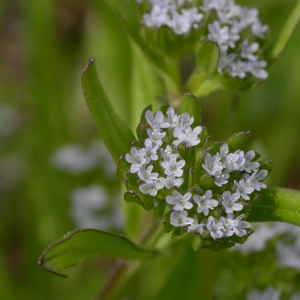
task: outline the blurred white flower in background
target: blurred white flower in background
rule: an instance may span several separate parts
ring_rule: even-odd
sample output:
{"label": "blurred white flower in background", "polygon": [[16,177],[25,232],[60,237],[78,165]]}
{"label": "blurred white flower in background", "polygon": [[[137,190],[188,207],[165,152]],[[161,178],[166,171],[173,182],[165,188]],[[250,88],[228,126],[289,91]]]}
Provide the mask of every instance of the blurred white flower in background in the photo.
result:
{"label": "blurred white flower in background", "polygon": [[97,168],[102,167],[108,175],[115,175],[116,171],[116,166],[110,154],[107,149],[104,145],[102,141],[95,141],[90,145],[86,147],[77,144],[69,145],[60,148],[52,155],[51,162],[54,167],[62,171],[75,175],[91,171]]}
{"label": "blurred white flower in background", "polygon": [[92,185],[82,188],[77,188],[72,191],[71,198],[71,209],[70,213],[71,217],[78,228],[93,228],[105,230],[110,229],[121,229],[123,225],[122,215],[120,210],[120,206],[117,206],[117,201],[111,201],[111,197],[108,192],[104,187],[97,185]]}

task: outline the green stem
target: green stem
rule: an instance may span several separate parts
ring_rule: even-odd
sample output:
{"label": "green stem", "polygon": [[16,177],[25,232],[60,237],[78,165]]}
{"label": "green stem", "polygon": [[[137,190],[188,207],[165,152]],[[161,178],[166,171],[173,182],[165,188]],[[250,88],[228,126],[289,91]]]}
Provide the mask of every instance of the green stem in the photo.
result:
{"label": "green stem", "polygon": [[[97,297],[96,300],[106,300],[117,299],[118,295],[122,290],[122,288],[135,272],[139,270],[143,262],[118,260],[115,265],[111,271],[106,283]],[[160,227],[156,220],[140,238],[139,243],[144,245],[148,245],[150,244],[154,246],[159,241],[159,237],[161,237],[163,232]]]}
{"label": "green stem", "polygon": [[275,45],[274,46],[271,51],[270,56],[270,63],[271,63],[278,58],[287,46],[299,23],[300,19],[300,2],[299,0],[296,6],[293,10],[278,38]]}

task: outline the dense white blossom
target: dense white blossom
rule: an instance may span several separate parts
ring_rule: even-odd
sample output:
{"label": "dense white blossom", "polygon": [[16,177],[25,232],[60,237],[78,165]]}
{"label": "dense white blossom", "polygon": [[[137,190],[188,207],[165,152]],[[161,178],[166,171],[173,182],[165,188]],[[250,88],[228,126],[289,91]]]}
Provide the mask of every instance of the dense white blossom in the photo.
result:
{"label": "dense white blossom", "polygon": [[[136,0],[138,3],[147,2],[151,5],[150,11],[143,14],[143,18],[142,23],[147,27],[157,29],[163,26],[168,26],[177,35],[188,36],[191,30],[201,28],[206,25],[208,33],[206,39],[216,42],[220,48],[221,54],[218,70],[221,74],[225,71],[233,77],[244,78],[250,74],[259,79],[265,79],[269,76],[265,69],[267,65],[266,61],[261,60],[260,40],[264,39],[269,26],[263,24],[259,18],[259,11],[255,8],[249,9],[245,7],[235,4],[234,0],[203,0],[202,4],[198,5],[192,6],[192,1],[183,0],[179,1],[169,0],[158,1],[154,0]],[[213,11],[216,18],[210,19]],[[210,23],[205,23],[209,14]],[[243,34],[247,29],[250,33]]]}
{"label": "dense white blossom", "polygon": [[[133,184],[134,176],[136,176],[136,183],[141,200],[143,194],[152,196],[157,206],[164,202],[162,209],[166,212],[161,218],[175,228],[180,227],[188,233],[194,233],[208,237],[212,240],[226,238],[235,235],[239,237],[248,235],[250,224],[244,220],[245,212],[243,201],[250,200],[250,195],[266,187],[261,181],[267,176],[268,172],[260,169],[260,163],[253,161],[256,156],[255,151],[250,151],[245,154],[242,150],[230,151],[230,145],[223,143],[216,143],[210,148],[202,148],[201,143],[202,126],[192,127],[195,119],[188,114],[176,115],[172,108],[168,108],[166,113],[158,112],[154,114],[150,110],[146,112],[147,125],[144,130],[146,135],[143,146],[131,148],[130,153],[125,156],[126,161],[130,164],[129,168],[131,175],[129,182],[130,189]],[[195,148],[199,148],[203,153],[198,165],[199,178],[195,179],[191,172],[193,172],[193,167],[190,161],[194,159]],[[210,188],[202,186],[201,179],[208,180],[214,186]],[[213,148],[213,155],[209,150]],[[185,143],[185,147],[180,146]]]}

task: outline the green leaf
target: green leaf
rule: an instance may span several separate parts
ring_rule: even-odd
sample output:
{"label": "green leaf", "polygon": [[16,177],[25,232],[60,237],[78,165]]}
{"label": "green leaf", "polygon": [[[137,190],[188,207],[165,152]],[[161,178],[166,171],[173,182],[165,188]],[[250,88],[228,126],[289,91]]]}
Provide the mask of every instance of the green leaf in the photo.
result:
{"label": "green leaf", "polygon": [[85,99],[103,139],[106,146],[110,152],[117,165],[121,155],[125,156],[130,150],[132,142],[136,140],[132,132],[125,122],[118,116],[111,104],[105,92],[101,83],[98,78],[94,59],[91,58],[82,75],[82,85]]}
{"label": "green leaf", "polygon": [[194,126],[200,126],[201,124],[201,108],[198,100],[196,97],[189,93],[186,93],[183,98],[181,105],[180,112],[181,114],[186,113],[190,114],[189,115],[194,117]]}
{"label": "green leaf", "polygon": [[273,187],[268,187],[260,192],[261,196],[261,200],[254,202],[252,206],[251,211],[246,221],[253,222],[278,221],[285,222],[300,226],[300,192],[295,190],[285,188]]}
{"label": "green leaf", "polygon": [[132,37],[139,46],[148,57],[159,69],[164,70],[164,66],[159,56],[149,50],[149,47],[147,46],[140,33],[140,31],[142,24],[141,25],[142,20],[141,20],[136,1],[128,0],[106,0],[111,8],[121,21]]}
{"label": "green leaf", "polygon": [[171,56],[174,55],[178,55],[179,46],[176,39],[175,35],[171,28],[167,26],[163,26],[159,28],[157,32],[158,36],[159,44],[162,49],[163,53],[164,53]]}
{"label": "green leaf", "polygon": [[278,58],[287,46],[299,23],[300,19],[300,1],[298,1],[298,3],[292,12],[281,32],[279,36],[276,41],[275,45],[273,47],[270,52],[270,56],[269,61],[273,61]]}
{"label": "green leaf", "polygon": [[69,233],[60,240],[53,244],[45,250],[39,260],[39,264],[44,270],[62,277],[67,277],[62,270],[76,265],[86,258],[97,255],[104,255],[109,257],[132,260],[149,258],[154,255],[159,254],[156,250],[143,247],[138,245],[121,235],[114,233],[93,229],[86,229],[78,230],[78,229]]}
{"label": "green leaf", "polygon": [[244,143],[249,137],[250,136],[250,132],[248,131],[246,132],[240,132],[233,135],[226,140],[225,143],[228,144],[229,147],[231,152],[238,150],[240,145]]}
{"label": "green leaf", "polygon": [[207,41],[202,47],[199,52],[197,57],[197,61],[199,69],[203,71],[209,76],[216,72],[220,57],[220,51],[219,47],[216,42],[211,41]]}

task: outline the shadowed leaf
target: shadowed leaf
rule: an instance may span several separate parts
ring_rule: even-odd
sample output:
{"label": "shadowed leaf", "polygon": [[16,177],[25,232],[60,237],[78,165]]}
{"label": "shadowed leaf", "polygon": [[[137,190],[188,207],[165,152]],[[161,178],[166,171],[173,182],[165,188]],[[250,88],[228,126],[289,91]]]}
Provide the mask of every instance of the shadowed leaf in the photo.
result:
{"label": "shadowed leaf", "polygon": [[143,247],[138,245],[121,235],[114,233],[93,229],[86,229],[78,230],[78,229],[69,233],[60,240],[48,247],[39,259],[39,264],[44,270],[62,277],[67,277],[62,270],[76,265],[86,258],[97,255],[104,255],[109,257],[132,260],[148,258],[159,253],[156,250]]}

